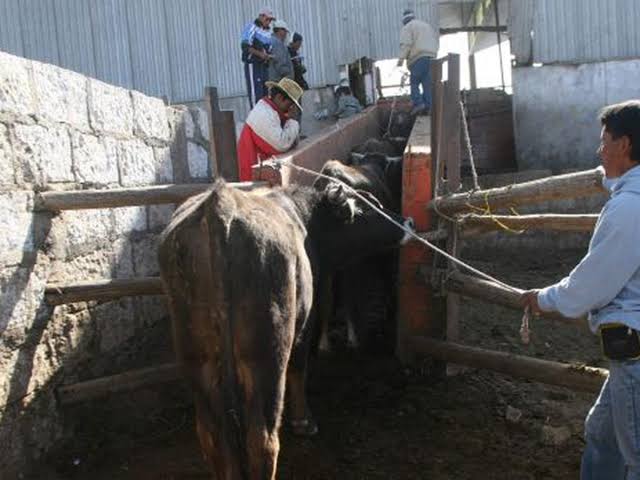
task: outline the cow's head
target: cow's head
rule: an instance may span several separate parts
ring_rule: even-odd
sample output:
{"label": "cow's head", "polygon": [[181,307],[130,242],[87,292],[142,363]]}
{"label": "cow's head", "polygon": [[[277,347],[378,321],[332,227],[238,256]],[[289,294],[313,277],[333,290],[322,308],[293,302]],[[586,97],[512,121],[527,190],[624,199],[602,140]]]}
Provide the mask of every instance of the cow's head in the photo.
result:
{"label": "cow's head", "polygon": [[[397,247],[407,241],[411,236],[406,230],[413,232],[413,219],[405,218],[389,210],[382,209],[387,218],[379,213],[360,197],[336,183],[330,182],[322,192],[325,214],[317,217],[312,228],[315,243],[321,256],[332,266],[339,267],[379,252]],[[367,199],[367,194],[358,193]],[[390,222],[390,218],[398,224]],[[376,203],[374,198],[372,204]]]}

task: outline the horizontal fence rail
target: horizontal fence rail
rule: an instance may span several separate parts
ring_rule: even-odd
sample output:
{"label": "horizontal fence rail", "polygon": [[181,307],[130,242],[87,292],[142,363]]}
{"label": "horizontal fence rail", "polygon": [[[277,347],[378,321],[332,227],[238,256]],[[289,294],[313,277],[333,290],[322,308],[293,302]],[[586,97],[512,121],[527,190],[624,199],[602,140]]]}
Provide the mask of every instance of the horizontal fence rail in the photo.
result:
{"label": "horizontal fence rail", "polygon": [[161,365],[127,372],[59,387],[56,391],[57,400],[60,405],[68,405],[115,393],[120,393],[179,380],[183,377],[180,366],[174,363],[170,363]]}
{"label": "horizontal fence rail", "polygon": [[470,235],[504,229],[504,227],[515,230],[554,231],[571,232],[575,233],[588,232],[593,230],[599,216],[598,214],[550,214],[512,215],[481,215],[471,214],[459,217],[459,221],[463,235]]}
{"label": "horizontal fence rail", "polygon": [[554,176],[532,181],[519,183],[502,187],[444,196],[436,198],[430,202],[429,208],[448,215],[482,208],[489,208],[493,210],[500,208],[543,202],[553,200],[569,199],[598,194],[606,192],[602,186],[603,174],[599,168],[580,172]]}
{"label": "horizontal fence rail", "polygon": [[[179,203],[194,195],[204,192],[213,184],[181,184],[161,185],[144,187],[92,190],[54,191],[41,192],[37,195],[35,205],[38,210],[54,211],[107,208]],[[237,182],[227,184],[242,190],[250,190],[261,187],[268,186],[268,182]]]}
{"label": "horizontal fence rail", "polygon": [[487,369],[512,376],[536,381],[547,384],[570,388],[576,390],[590,392],[598,392],[609,372],[604,369],[545,360],[507,353],[466,346],[450,342],[442,341],[420,336],[410,338],[412,349],[416,354],[430,356],[444,361],[475,368]]}
{"label": "horizontal fence rail", "polygon": [[70,284],[47,284],[45,288],[45,300],[48,305],[57,305],[87,301],[104,301],[113,300],[128,296],[149,295],[160,295],[164,294],[163,286],[160,277],[144,277],[132,279],[109,279],[81,282]]}

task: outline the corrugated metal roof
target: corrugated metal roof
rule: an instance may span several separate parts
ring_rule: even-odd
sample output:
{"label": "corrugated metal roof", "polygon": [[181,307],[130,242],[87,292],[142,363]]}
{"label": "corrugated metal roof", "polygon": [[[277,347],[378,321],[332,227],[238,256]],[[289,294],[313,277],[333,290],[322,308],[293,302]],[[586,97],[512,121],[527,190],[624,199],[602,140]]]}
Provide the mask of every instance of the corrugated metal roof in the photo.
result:
{"label": "corrugated metal roof", "polygon": [[21,56],[24,55],[20,17],[19,0],[7,0],[0,2],[0,47],[10,53]]}
{"label": "corrugated metal roof", "polygon": [[98,2],[93,2],[90,12],[93,35],[96,72],[97,77],[103,81],[127,88],[133,88],[132,68],[127,20],[126,0],[102,0]]}
{"label": "corrugated metal roof", "polygon": [[96,72],[94,57],[94,52],[92,28],[89,10],[89,3],[85,0],[54,0],[57,35],[60,59],[60,66],[95,78]]}
{"label": "corrugated metal roof", "polygon": [[170,96],[171,90],[171,74],[169,64],[168,37],[163,3],[156,0],[128,0],[127,5],[128,30],[130,35],[130,48],[132,65],[133,83],[135,89],[154,96]]}
{"label": "corrugated metal roof", "polygon": [[[614,59],[635,58],[640,57],[640,31],[637,27],[637,21],[640,17],[640,3],[636,0],[610,0],[606,2],[599,0],[538,0],[531,5],[529,0],[522,0],[522,2],[513,2],[510,26],[513,50],[519,63],[586,63]],[[528,35],[533,30],[533,37]]]}
{"label": "corrugated metal roof", "polygon": [[[246,90],[239,46],[242,29],[246,23],[252,21],[265,0],[103,0],[92,2],[85,0],[0,0],[0,49],[16,54],[62,66],[126,88],[133,88],[154,96],[167,95],[173,103],[201,100],[205,85],[217,85],[221,97],[242,96]],[[302,51],[308,71],[306,77],[311,86],[322,86],[337,82],[338,66],[365,56],[377,59],[394,58],[397,53],[402,10],[408,6],[414,7],[418,17],[437,25],[437,0],[266,0],[276,15],[287,22],[292,31],[299,31],[304,37]]]}

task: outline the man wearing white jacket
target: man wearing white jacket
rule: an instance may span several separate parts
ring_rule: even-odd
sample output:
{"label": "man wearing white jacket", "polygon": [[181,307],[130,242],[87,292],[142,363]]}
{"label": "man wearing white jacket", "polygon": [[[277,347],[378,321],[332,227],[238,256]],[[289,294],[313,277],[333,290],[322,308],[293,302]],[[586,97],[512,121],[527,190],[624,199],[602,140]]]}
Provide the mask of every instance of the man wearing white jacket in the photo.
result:
{"label": "man wearing white jacket", "polygon": [[413,10],[408,9],[403,12],[403,27],[400,34],[400,51],[397,65],[401,67],[406,59],[410,73],[411,99],[413,106],[412,114],[416,114],[429,111],[431,107],[431,76],[430,67],[431,59],[437,56],[439,44],[439,32],[428,23],[416,19]]}
{"label": "man wearing white jacket", "polygon": [[581,467],[581,479],[640,480],[640,341],[637,334],[640,329],[640,167],[640,99],[606,107],[599,116],[602,124],[601,142],[598,152],[601,158],[611,196],[600,214],[587,254],[566,278],[544,289],[524,292],[521,303],[536,315],[542,311],[557,311],[568,317],[578,317],[588,313],[591,330],[601,338],[603,352],[610,362],[609,376],[588,415],[585,424],[586,444]]}

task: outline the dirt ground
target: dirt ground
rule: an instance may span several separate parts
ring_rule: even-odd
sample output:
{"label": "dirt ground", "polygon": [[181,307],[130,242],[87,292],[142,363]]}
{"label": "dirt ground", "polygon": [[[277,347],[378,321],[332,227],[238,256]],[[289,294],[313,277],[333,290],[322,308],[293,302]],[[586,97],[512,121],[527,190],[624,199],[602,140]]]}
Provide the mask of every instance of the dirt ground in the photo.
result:
{"label": "dirt ground", "polygon": [[[583,419],[596,395],[574,392],[472,369],[439,380],[430,375],[429,363],[407,370],[390,358],[370,358],[339,348],[334,353],[317,358],[310,374],[309,398],[320,429],[318,436],[300,440],[283,428],[278,479],[468,479],[577,479],[582,448]],[[190,480],[210,478],[200,454],[193,427],[193,413],[188,400],[177,388],[171,409],[163,396],[165,408],[154,407],[128,423],[100,422],[101,416],[110,413],[107,401],[90,411],[85,429],[79,428],[75,443],[49,460],[39,478],[56,479]],[[472,300],[463,300],[462,341],[467,344],[554,360],[603,366],[594,336],[579,328],[536,319],[532,324],[532,344],[523,347],[518,336],[520,313]],[[546,253],[526,255],[525,259],[503,254],[473,264],[520,288],[548,285],[568,272],[583,252],[566,252],[549,257]],[[132,410],[160,393],[140,392],[127,399]],[[507,420],[507,410],[513,414],[520,419]]]}

